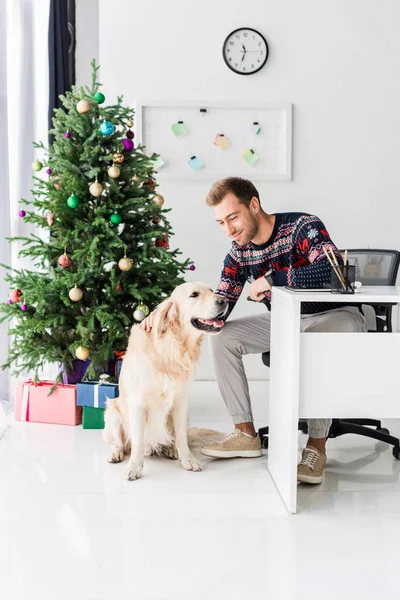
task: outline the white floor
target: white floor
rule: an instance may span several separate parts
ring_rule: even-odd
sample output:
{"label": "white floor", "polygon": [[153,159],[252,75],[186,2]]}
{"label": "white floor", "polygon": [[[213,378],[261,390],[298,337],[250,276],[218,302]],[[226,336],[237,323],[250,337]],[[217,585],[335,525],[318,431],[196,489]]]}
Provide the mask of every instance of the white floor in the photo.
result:
{"label": "white floor", "polygon": [[[144,478],[136,482],[125,482],[122,476],[126,464],[111,465],[106,462],[107,451],[98,431],[84,431],[79,428],[16,423],[0,443],[0,600],[246,600],[254,597],[278,600],[378,598],[398,599],[400,591],[399,565],[400,555],[400,462],[393,459],[390,449],[371,440],[347,436],[329,442],[328,473],[323,486],[299,489],[299,514],[288,516],[267,471],[267,454],[261,459],[217,461],[203,457],[204,470],[200,473],[186,473],[176,461],[156,458],[147,459]],[[232,428],[213,382],[197,382],[191,396],[191,425],[227,431]],[[266,382],[254,382],[251,386],[257,425],[266,424]],[[400,421],[385,423],[396,435],[400,435]],[[299,445],[304,443],[304,436],[299,436]]]}

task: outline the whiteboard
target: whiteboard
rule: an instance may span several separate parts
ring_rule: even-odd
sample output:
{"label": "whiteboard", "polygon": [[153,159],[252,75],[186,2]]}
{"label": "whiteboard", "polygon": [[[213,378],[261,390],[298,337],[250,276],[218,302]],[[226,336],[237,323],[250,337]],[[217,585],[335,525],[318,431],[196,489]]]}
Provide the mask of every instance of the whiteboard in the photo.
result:
{"label": "whiteboard", "polygon": [[[165,164],[157,169],[157,179],[161,182],[165,180],[215,180],[228,176],[238,176],[255,180],[274,180],[289,181],[292,176],[292,103],[235,104],[210,102],[195,103],[179,102],[169,104],[152,102],[137,102],[135,124],[136,141],[144,145],[146,154],[156,153],[161,156]],[[171,130],[171,125],[184,121],[187,131],[186,135],[176,137]],[[215,138],[219,133],[229,138],[230,144],[226,149],[222,149],[214,144]],[[241,155],[246,149],[256,153],[259,159],[255,164],[248,164]],[[187,162],[195,156],[205,165],[199,170],[194,172]],[[253,124],[258,123],[261,130],[257,136]]]}

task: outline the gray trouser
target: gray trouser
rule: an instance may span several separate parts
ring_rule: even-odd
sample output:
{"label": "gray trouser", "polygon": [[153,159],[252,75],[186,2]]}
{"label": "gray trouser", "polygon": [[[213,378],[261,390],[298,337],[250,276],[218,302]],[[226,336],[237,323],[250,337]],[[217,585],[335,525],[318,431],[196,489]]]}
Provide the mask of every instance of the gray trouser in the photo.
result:
{"label": "gray trouser", "polygon": [[[242,359],[242,355],[263,353],[270,351],[270,332],[271,316],[270,311],[260,315],[235,319],[226,323],[221,333],[210,337],[210,345],[220,392],[235,424],[252,422],[253,418],[248,383]],[[344,332],[367,331],[366,320],[360,312],[357,307],[344,307],[317,314],[301,316],[301,332]],[[322,438],[327,437],[331,423],[329,419],[311,419],[308,423],[308,431],[311,438]]]}

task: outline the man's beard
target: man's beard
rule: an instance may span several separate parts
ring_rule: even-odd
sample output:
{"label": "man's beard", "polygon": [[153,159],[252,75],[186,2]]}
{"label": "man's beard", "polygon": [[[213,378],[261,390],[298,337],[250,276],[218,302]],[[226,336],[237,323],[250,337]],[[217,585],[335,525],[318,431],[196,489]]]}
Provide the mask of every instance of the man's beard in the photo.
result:
{"label": "man's beard", "polygon": [[256,219],[251,216],[249,220],[249,227],[247,228],[246,235],[246,240],[242,243],[239,245],[244,246],[245,246],[251,242],[251,241],[256,235],[258,231],[258,225]]}

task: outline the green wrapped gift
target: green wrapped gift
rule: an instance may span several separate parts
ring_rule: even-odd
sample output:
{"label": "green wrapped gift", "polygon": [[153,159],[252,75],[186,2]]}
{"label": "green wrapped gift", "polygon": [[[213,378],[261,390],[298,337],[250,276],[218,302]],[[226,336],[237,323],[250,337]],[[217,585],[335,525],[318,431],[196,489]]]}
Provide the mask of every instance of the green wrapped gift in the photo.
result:
{"label": "green wrapped gift", "polygon": [[104,418],[105,408],[98,408],[83,406],[82,425],[84,429],[104,429]]}

